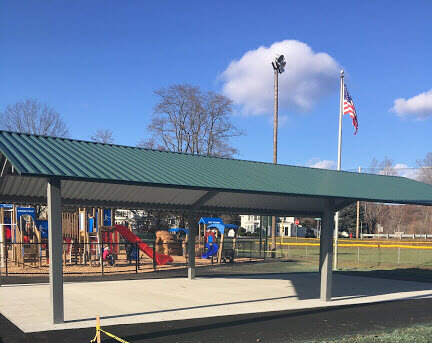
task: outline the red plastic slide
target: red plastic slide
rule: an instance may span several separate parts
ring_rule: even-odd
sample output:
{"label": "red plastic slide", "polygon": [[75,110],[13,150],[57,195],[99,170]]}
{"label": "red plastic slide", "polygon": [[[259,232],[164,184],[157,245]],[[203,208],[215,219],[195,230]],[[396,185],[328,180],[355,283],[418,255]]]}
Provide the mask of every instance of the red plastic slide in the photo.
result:
{"label": "red plastic slide", "polygon": [[[151,258],[153,258],[153,255],[154,251],[148,245],[141,241],[141,239],[134,234],[126,227],[122,225],[115,225],[115,230],[120,233],[120,235],[128,241],[132,243],[137,243],[138,246],[140,250],[141,250],[147,255]],[[164,265],[168,263],[169,262],[173,262],[173,258],[172,257],[168,255],[164,255],[156,253],[155,256],[156,263],[159,265]]]}

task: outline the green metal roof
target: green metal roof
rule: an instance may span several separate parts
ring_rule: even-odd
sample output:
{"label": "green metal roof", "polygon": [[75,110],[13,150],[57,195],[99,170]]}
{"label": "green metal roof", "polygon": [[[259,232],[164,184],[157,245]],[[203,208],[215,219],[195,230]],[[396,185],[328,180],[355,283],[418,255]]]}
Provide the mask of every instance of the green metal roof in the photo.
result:
{"label": "green metal roof", "polygon": [[144,185],[178,187],[200,189],[290,195],[297,195],[315,197],[330,197],[401,203],[432,205],[432,186],[406,178],[354,173],[248,161],[159,151],[133,147],[105,144],[76,140],[0,131],[0,151],[21,176],[56,177],[65,179]]}

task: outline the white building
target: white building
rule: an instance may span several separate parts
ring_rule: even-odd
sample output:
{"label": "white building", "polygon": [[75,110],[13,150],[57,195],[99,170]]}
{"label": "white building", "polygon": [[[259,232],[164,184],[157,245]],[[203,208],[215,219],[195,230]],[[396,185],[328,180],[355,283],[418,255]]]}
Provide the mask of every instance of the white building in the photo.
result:
{"label": "white building", "polygon": [[[131,223],[133,228],[139,227],[139,223],[137,223],[137,219],[147,216],[148,212],[144,210],[136,210],[134,211],[122,209],[117,209],[115,215],[115,223],[120,224]],[[174,228],[179,227],[180,220],[179,220],[178,216],[172,214],[164,218],[166,223],[169,227]]]}
{"label": "white building", "polygon": [[[277,236],[286,236],[288,237],[295,236],[296,227],[294,223],[296,217],[277,217]],[[253,215],[240,215],[241,221],[241,226],[248,232],[252,233],[257,231],[257,229],[263,225],[262,221],[261,216]],[[270,235],[270,230],[269,233]]]}

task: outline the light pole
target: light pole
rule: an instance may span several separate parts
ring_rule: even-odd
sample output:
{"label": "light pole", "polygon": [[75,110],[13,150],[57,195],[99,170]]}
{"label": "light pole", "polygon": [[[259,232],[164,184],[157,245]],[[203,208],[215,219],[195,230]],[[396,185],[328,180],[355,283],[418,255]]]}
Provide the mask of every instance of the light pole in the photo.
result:
{"label": "light pole", "polygon": [[[277,147],[278,125],[278,75],[284,72],[284,68],[286,64],[285,60],[283,55],[276,55],[274,60],[272,64],[274,71],[274,113],[273,148],[273,163],[277,165]],[[276,220],[276,216],[272,216],[272,227],[271,231],[272,245],[272,256],[273,258],[277,255],[275,254],[276,248],[276,227],[277,225]]]}

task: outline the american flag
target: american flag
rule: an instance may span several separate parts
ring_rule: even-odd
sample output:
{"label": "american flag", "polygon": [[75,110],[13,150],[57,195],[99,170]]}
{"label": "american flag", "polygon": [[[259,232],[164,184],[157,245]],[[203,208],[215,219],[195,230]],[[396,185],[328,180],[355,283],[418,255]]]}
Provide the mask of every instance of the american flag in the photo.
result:
{"label": "american flag", "polygon": [[352,119],[353,124],[355,128],[355,133],[353,134],[356,134],[358,130],[358,123],[357,116],[354,104],[352,99],[349,93],[346,85],[344,83],[344,96],[343,109],[343,113],[344,115],[349,114]]}

